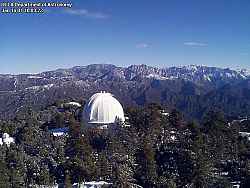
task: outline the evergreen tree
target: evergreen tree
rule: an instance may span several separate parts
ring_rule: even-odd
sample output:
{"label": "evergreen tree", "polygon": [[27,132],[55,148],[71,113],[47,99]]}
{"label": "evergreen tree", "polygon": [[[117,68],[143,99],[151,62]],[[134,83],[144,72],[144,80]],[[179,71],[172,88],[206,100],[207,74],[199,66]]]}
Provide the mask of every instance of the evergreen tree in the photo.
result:
{"label": "evergreen tree", "polygon": [[109,169],[110,165],[108,160],[107,158],[107,154],[103,152],[99,154],[98,153],[98,158],[96,166],[96,178],[100,179],[98,180],[106,181],[108,180],[112,173]]}
{"label": "evergreen tree", "polygon": [[8,177],[9,170],[6,163],[3,159],[0,159],[0,175],[1,173],[0,180],[0,187],[2,188],[6,188],[10,187],[9,176]]}
{"label": "evergreen tree", "polygon": [[151,187],[155,186],[157,181],[157,176],[156,167],[155,154],[154,150],[151,144],[148,140],[145,140],[144,143],[143,148],[139,150],[137,158],[138,166],[139,164],[136,174],[136,176],[140,184],[142,184],[142,186],[146,186]]}
{"label": "evergreen tree", "polygon": [[177,128],[180,128],[184,126],[184,122],[183,117],[181,113],[175,109],[169,114],[169,120],[170,126]]}
{"label": "evergreen tree", "polygon": [[39,174],[38,179],[37,181],[39,185],[50,185],[52,183],[50,178],[50,174],[49,171],[48,166],[45,165],[43,166],[42,167]]}
{"label": "evergreen tree", "polygon": [[25,179],[25,171],[23,161],[22,154],[17,152],[16,148],[9,148],[9,150],[6,156],[7,164],[8,170],[9,168],[8,174],[9,172],[9,181],[10,187],[20,188],[24,186],[25,184],[24,177]]}
{"label": "evergreen tree", "polygon": [[191,152],[195,155],[193,155],[194,159],[193,176],[192,181],[195,187],[205,187],[203,188],[209,187],[209,184],[212,173],[212,165],[209,157],[210,157],[208,152],[206,144],[204,141],[204,136],[199,132],[198,131],[194,138],[194,143],[193,143]]}
{"label": "evergreen tree", "polygon": [[56,128],[60,128],[64,127],[64,116],[60,113],[58,113],[55,117]]}
{"label": "evergreen tree", "polygon": [[75,121],[74,117],[70,117],[69,132],[69,136],[67,140],[67,144],[65,152],[66,152],[65,155],[69,157],[69,159],[66,164],[66,169],[70,170],[71,180],[73,182],[80,182],[88,180],[90,180],[93,175],[95,171],[95,166],[94,162],[93,151],[91,145],[89,144],[88,133],[89,132],[84,132],[83,135],[79,135],[81,134],[80,129],[80,124]]}
{"label": "evergreen tree", "polygon": [[72,188],[71,178],[68,171],[66,171],[65,176],[64,184],[65,188]]}

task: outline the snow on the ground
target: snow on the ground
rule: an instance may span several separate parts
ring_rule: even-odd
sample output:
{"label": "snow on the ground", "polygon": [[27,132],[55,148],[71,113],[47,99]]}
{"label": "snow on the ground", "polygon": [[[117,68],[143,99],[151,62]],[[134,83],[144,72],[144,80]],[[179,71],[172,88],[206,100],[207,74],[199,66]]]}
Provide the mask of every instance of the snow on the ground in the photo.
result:
{"label": "snow on the ground", "polygon": [[[80,188],[100,188],[104,186],[102,185],[111,185],[111,183],[108,183],[104,181],[97,181],[99,182],[95,181],[91,181],[93,182],[86,182],[82,184],[81,185],[80,183]],[[79,184],[75,184],[71,187],[76,188],[78,188],[79,186]]]}
{"label": "snow on the ground", "polygon": [[161,76],[157,74],[150,74],[145,77],[149,78],[153,78],[159,80],[165,80],[169,79],[169,78]]}
{"label": "snow on the ground", "polygon": [[240,136],[245,137],[249,140],[250,140],[250,133],[248,132],[239,132]]}
{"label": "snow on the ground", "polygon": [[26,78],[31,79],[40,79],[44,77],[36,76],[31,76],[33,75],[29,76]]}
{"label": "snow on the ground", "polygon": [[203,77],[204,79],[210,82],[211,82],[211,79],[209,75],[205,75],[204,73]]}
{"label": "snow on the ground", "polygon": [[[93,181],[89,182],[80,183],[74,183],[72,186],[72,188],[100,188],[104,186],[105,185],[112,185],[112,183],[110,183],[103,181]],[[64,185],[62,184],[57,184],[55,185],[50,185],[52,186],[44,185],[33,185],[33,187],[38,188],[57,188],[64,187]],[[136,184],[130,183],[130,187],[133,188],[143,188],[143,187]]]}
{"label": "snow on the ground", "polygon": [[27,90],[34,90],[45,89],[49,89],[55,85],[53,84],[46,84],[48,85],[36,86],[32,86],[24,89]]}
{"label": "snow on the ground", "polygon": [[1,139],[0,137],[0,145],[7,144],[5,145],[10,146],[11,143],[14,143],[14,138],[9,136],[9,134],[8,133],[4,133],[2,137]]}
{"label": "snow on the ground", "polygon": [[[104,181],[92,181],[92,182],[78,183],[74,183],[72,186],[72,188],[100,188],[104,186],[102,185],[111,185],[111,183],[108,183]],[[34,187],[39,188],[57,188],[64,187],[64,185],[62,184],[57,184],[55,185],[50,185],[52,186],[46,185],[34,185]]]}
{"label": "snow on the ground", "polygon": [[47,89],[48,89],[54,86],[54,84],[49,84],[41,86],[43,87]]}
{"label": "snow on the ground", "polygon": [[14,83],[14,88],[17,88],[18,80],[16,77]]}
{"label": "snow on the ground", "polygon": [[57,136],[55,137],[59,136],[63,136],[67,135],[68,131],[68,127],[63,127],[65,128],[61,128],[51,129],[50,132],[51,134],[52,132],[53,136]]}
{"label": "snow on the ground", "polygon": [[169,113],[165,112],[160,113],[165,116],[169,116]]}
{"label": "snow on the ground", "polygon": [[71,105],[79,107],[81,107],[81,104],[77,102],[73,102],[73,101],[65,104],[70,105]]}

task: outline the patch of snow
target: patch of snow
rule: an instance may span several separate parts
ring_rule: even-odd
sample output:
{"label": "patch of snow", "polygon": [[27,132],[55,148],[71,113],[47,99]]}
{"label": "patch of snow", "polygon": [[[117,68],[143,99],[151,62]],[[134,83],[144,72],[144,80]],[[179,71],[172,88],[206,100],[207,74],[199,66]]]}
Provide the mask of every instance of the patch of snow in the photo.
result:
{"label": "patch of snow", "polygon": [[32,187],[39,188],[58,188],[61,186],[57,185],[49,185],[51,186],[45,185],[31,185]]}
{"label": "patch of snow", "polygon": [[[75,182],[72,186],[72,188],[100,188],[104,186],[105,185],[112,185],[112,183],[110,183],[103,181],[92,181],[92,182],[76,183]],[[64,184],[57,184],[52,186],[44,185],[32,185],[36,188],[55,188],[64,187]]]}
{"label": "patch of snow", "polygon": [[64,132],[54,132],[52,133],[53,135],[54,136],[56,137],[63,136],[66,134]]}
{"label": "patch of snow", "polygon": [[175,141],[176,140],[176,136],[172,135],[171,137],[170,135],[171,140]]}
{"label": "patch of snow", "polygon": [[226,176],[230,173],[227,172],[221,172],[220,175]]}
{"label": "patch of snow", "polygon": [[187,70],[196,72],[198,69],[196,65],[189,65],[182,67],[185,68]]}
{"label": "patch of snow", "polygon": [[180,78],[177,76],[170,76],[168,79],[172,80]]}
{"label": "patch of snow", "polygon": [[103,125],[98,128],[102,129],[108,129],[108,125]]}
{"label": "patch of snow", "polygon": [[165,112],[160,113],[165,116],[169,116],[169,113]]}
{"label": "patch of snow", "polygon": [[14,83],[14,88],[16,88],[18,83],[18,79],[16,77]]}
{"label": "patch of snow", "polygon": [[16,109],[16,113],[20,111],[21,108],[23,108],[23,105],[22,105]]}
{"label": "patch of snow", "polygon": [[71,105],[79,107],[81,107],[81,104],[77,102],[73,102],[73,101],[65,104],[70,105]]}
{"label": "patch of snow", "polygon": [[127,127],[131,127],[131,125],[130,124],[126,124],[126,123],[122,126]]}
{"label": "patch of snow", "polygon": [[240,186],[241,182],[239,181],[235,181],[233,182],[229,182],[232,184],[232,188],[240,188]]}
{"label": "patch of snow", "polygon": [[67,134],[69,129],[67,128],[69,127],[65,127],[63,128],[50,129],[52,130],[48,131],[53,134],[53,136],[57,137],[62,136],[68,135]]}
{"label": "patch of snow", "polygon": [[243,122],[249,120],[246,118],[239,120],[239,122]]}
{"label": "patch of snow", "polygon": [[245,137],[250,141],[250,133],[248,132],[239,132],[240,136]]}
{"label": "patch of snow", "polygon": [[209,75],[205,75],[204,73],[203,77],[204,79],[210,82],[211,82],[211,79]]}
{"label": "patch of snow", "polygon": [[49,84],[41,86],[45,88],[48,89],[49,89],[55,85],[53,84]]}
{"label": "patch of snow", "polygon": [[239,73],[240,73],[241,76],[245,78],[248,77],[250,77],[250,69],[239,69],[235,70]]}
{"label": "patch of snow", "polygon": [[46,84],[48,85],[36,86],[32,86],[24,89],[27,90],[36,90],[45,89],[49,89],[53,87],[55,85],[53,84]]}
{"label": "patch of snow", "polygon": [[0,138],[0,145],[1,145],[5,144],[9,147],[11,143],[15,143],[14,140],[14,138],[9,136],[9,134],[8,133],[4,133],[2,138]]}
{"label": "patch of snow", "polygon": [[226,77],[230,78],[234,76],[233,75],[229,73],[226,73]]}
{"label": "patch of snow", "polygon": [[[88,182],[85,182],[81,184],[80,185],[81,188],[100,188],[104,186],[105,185],[110,185],[113,183],[109,183],[104,181],[92,181]],[[79,187],[79,183],[74,183],[72,187],[74,188]]]}
{"label": "patch of snow", "polygon": [[238,133],[242,136],[250,136],[250,133],[248,132],[240,132]]}
{"label": "patch of snow", "polygon": [[147,78],[153,78],[159,80],[165,80],[169,79],[169,78],[162,76],[161,76],[157,74],[150,74],[145,77]]}
{"label": "patch of snow", "polygon": [[241,77],[245,79],[248,77],[243,74],[240,74]]}
{"label": "patch of snow", "polygon": [[241,123],[245,121],[249,120],[249,118],[242,118],[244,119],[233,120],[232,123],[240,122]]}
{"label": "patch of snow", "polygon": [[131,188],[144,188],[141,186],[136,184],[130,183],[129,186],[130,184]]}
{"label": "patch of snow", "polygon": [[75,82],[74,81],[75,85],[80,86],[82,86],[86,84],[86,82],[82,80],[79,80]]}
{"label": "patch of snow", "polygon": [[244,75],[249,76],[250,76],[250,69],[245,69],[244,71],[243,69]]}
{"label": "patch of snow", "polygon": [[32,87],[25,88],[25,90],[39,90],[41,86],[30,86]]}
{"label": "patch of snow", "polygon": [[44,77],[39,76],[31,76],[33,75],[29,76],[26,78],[31,79],[40,79]]}

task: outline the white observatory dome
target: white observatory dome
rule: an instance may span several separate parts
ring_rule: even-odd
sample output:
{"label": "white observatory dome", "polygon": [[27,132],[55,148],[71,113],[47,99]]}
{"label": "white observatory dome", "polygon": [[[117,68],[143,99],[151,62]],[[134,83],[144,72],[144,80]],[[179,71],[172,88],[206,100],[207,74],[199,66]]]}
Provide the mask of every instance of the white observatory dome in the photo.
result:
{"label": "white observatory dome", "polygon": [[118,119],[123,122],[125,121],[124,114],[124,112],[122,106],[117,99],[114,98],[112,94],[103,92],[101,92],[93,95],[85,105],[84,110],[83,117],[85,122],[89,124],[110,124],[115,123]]}

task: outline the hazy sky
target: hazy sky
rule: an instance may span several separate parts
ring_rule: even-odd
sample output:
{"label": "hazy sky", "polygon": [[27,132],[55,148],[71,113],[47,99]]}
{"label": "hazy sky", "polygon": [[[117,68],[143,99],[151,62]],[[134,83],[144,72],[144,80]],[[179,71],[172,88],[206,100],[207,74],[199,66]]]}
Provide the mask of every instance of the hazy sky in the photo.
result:
{"label": "hazy sky", "polygon": [[[133,64],[145,64],[163,67],[175,65],[196,64],[224,67],[238,67],[250,68],[250,0],[128,0],[74,0],[72,9],[54,8],[46,8],[47,13],[41,14],[0,14],[0,73],[29,73],[95,63],[110,63],[120,66],[127,66]],[[32,2],[49,2],[40,0]]]}

